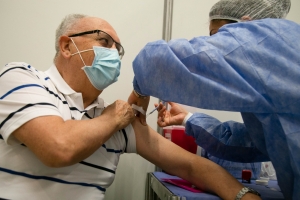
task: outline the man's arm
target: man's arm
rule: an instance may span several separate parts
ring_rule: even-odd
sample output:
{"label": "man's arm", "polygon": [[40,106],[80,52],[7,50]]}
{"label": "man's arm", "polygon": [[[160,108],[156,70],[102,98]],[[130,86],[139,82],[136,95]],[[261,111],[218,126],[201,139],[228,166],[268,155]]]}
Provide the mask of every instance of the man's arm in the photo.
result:
{"label": "man's arm", "polygon": [[[215,193],[223,199],[234,199],[238,193],[244,186],[240,183],[225,170],[218,165],[206,159],[194,154],[190,153],[166,139],[149,127],[143,125],[136,119],[132,123],[136,136],[137,152],[146,159],[168,172],[184,179],[192,183],[203,190]],[[247,193],[242,199],[260,199],[258,196]]]}
{"label": "man's arm", "polygon": [[71,165],[79,162],[90,156],[95,151],[117,131],[127,126],[132,120],[134,116],[132,109],[129,104],[123,101],[117,100],[116,102],[108,106],[99,117],[88,120],[72,120],[64,121],[61,117],[55,116],[44,116],[35,118],[24,124],[12,133],[20,142],[24,144],[46,165],[52,167],[62,167]]}
{"label": "man's arm", "polygon": [[[142,107],[145,112],[147,112],[148,105],[150,100],[150,96],[142,96],[135,91],[133,90],[129,96],[128,98],[128,102],[130,105],[134,104],[140,107]],[[147,124],[146,121],[146,115],[143,114],[139,112],[135,115],[138,117],[139,117],[141,123],[145,125]]]}

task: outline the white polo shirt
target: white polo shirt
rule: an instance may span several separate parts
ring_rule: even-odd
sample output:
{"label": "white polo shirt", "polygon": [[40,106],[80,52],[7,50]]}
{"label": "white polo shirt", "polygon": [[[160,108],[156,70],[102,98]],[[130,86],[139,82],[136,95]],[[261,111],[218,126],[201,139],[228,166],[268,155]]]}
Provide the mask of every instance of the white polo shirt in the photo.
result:
{"label": "white polo shirt", "polygon": [[125,152],[132,153],[136,153],[136,144],[134,131],[131,125],[116,133],[92,155],[80,163],[68,167],[56,168],[51,168],[44,165],[26,146],[21,144],[11,133],[25,123],[34,118],[49,115],[61,116],[65,120],[75,119],[76,120],[87,120],[99,116],[105,107],[105,102],[100,97],[91,105],[84,109],[81,93],[77,93],[69,87],[67,83],[62,78],[54,65],[50,69],[45,72],[39,71],[25,63],[15,62],[7,64],[0,73],[0,178],[1,182],[0,187],[0,197],[10,199],[29,199],[33,200],[68,199],[89,199],[104,199],[104,194],[107,187],[113,182],[120,155]]}

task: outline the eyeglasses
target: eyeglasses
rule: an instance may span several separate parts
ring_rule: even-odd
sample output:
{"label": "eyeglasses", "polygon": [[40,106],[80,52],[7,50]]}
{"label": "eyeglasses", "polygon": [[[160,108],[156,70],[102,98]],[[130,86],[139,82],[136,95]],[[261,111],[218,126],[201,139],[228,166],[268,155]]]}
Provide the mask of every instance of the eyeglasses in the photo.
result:
{"label": "eyeglasses", "polygon": [[115,44],[117,49],[121,60],[125,53],[123,46],[119,43],[114,40],[109,34],[101,30],[90,30],[92,31],[88,31],[74,34],[68,36],[71,37],[75,37],[90,34],[97,33],[99,37],[99,38],[96,39],[99,41],[100,45],[104,47],[111,48],[115,42]]}

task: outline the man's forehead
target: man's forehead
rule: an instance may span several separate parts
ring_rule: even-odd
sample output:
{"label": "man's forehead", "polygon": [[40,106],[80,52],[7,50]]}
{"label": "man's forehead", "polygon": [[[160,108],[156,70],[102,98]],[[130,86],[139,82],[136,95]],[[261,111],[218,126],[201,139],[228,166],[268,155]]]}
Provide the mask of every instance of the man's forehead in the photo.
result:
{"label": "man's forehead", "polygon": [[93,30],[94,29],[113,29],[111,25],[106,21],[100,18],[90,17],[85,17],[87,18],[83,18],[80,20],[79,21],[77,25],[78,25],[78,28],[83,29],[89,30],[89,29]]}
{"label": "man's forehead", "polygon": [[94,17],[87,17],[81,19],[78,24],[79,31],[83,31],[96,30],[98,29],[104,31],[113,37],[114,39],[119,40],[117,36],[117,34],[112,26],[105,20],[100,18]]}

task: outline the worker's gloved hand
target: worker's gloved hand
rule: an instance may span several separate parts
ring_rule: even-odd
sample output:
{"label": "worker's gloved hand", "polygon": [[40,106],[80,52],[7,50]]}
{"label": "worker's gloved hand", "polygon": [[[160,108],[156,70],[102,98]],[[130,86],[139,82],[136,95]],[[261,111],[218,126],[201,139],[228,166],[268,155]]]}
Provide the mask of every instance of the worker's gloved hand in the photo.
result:
{"label": "worker's gloved hand", "polygon": [[159,104],[155,104],[155,107],[159,106],[158,107],[158,117],[157,124],[161,127],[163,127],[173,125],[182,125],[182,123],[184,119],[188,113],[185,109],[178,104],[173,102],[169,102],[167,103],[171,106],[170,110],[167,110],[165,106],[161,103]]}
{"label": "worker's gloved hand", "polygon": [[130,104],[122,100],[117,100],[113,103],[106,107],[102,113],[102,115],[107,115],[111,121],[115,123],[116,127],[116,130],[118,130],[122,129],[126,127],[132,122],[135,117],[134,112]]}
{"label": "worker's gloved hand", "polygon": [[133,91],[132,92],[128,98],[128,102],[130,105],[135,104],[137,106],[142,108],[145,112],[143,115],[141,112],[136,112],[136,116],[138,117],[141,124],[146,125],[147,125],[146,118],[146,114],[150,99],[150,96],[141,96]]}

